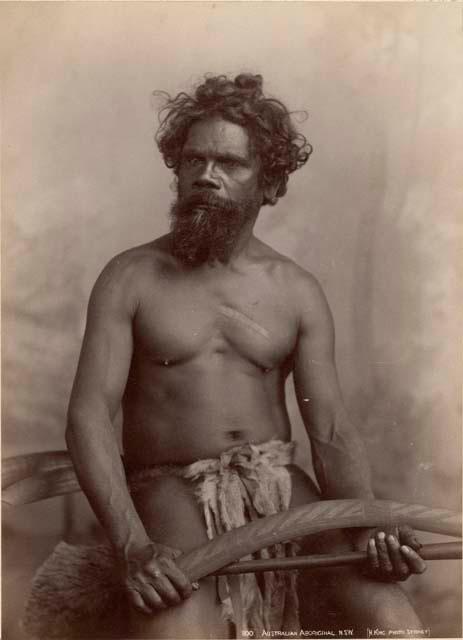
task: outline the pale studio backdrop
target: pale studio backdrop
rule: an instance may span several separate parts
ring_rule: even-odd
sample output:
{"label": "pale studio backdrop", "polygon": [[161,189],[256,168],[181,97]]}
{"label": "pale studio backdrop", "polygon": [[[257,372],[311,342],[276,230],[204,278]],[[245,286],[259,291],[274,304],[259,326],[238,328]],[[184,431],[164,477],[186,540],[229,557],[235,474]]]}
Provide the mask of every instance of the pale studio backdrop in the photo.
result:
{"label": "pale studio backdrop", "polygon": [[[263,209],[256,229],[261,238],[314,273],[323,285],[335,316],[337,335],[337,359],[346,402],[366,441],[378,497],[460,509],[460,452],[457,257],[461,187],[462,16],[460,8],[451,4],[239,3],[120,3],[3,3],[1,7],[3,170],[3,456],[64,447],[65,410],[83,333],[88,292],[102,267],[115,253],[166,232],[171,179],[152,142],[156,119],[150,92],[159,88],[174,94],[199,82],[205,72],[235,74],[245,70],[262,73],[268,94],[282,99],[292,110],[307,110],[310,117],[299,126],[315,148],[308,165],[291,177],[288,194],[276,207]],[[55,499],[13,511],[4,509],[3,618],[5,638],[22,638],[17,619],[30,576],[58,537],[85,533],[89,520],[83,498]],[[460,635],[460,562],[433,563],[425,576],[410,580],[407,587],[432,635]],[[304,438],[290,385],[287,395],[298,441]],[[308,447],[303,444],[298,459],[307,467]]]}

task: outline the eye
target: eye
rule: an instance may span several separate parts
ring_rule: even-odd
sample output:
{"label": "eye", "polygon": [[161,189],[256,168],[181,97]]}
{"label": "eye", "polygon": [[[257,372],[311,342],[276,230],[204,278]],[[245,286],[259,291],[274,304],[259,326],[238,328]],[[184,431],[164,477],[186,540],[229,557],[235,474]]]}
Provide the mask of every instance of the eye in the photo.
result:
{"label": "eye", "polygon": [[202,157],[196,156],[190,155],[192,156],[185,156],[182,161],[185,166],[188,166],[192,167],[200,165],[202,161]]}
{"label": "eye", "polygon": [[240,165],[239,161],[232,159],[224,159],[223,158],[222,163],[226,168],[231,169],[235,169],[241,166],[241,163]]}

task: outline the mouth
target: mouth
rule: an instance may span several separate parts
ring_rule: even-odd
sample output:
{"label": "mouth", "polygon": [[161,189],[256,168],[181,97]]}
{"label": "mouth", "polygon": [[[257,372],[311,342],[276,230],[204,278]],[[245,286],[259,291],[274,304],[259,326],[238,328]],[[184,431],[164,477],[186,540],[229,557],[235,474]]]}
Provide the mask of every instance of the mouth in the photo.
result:
{"label": "mouth", "polygon": [[185,198],[182,204],[182,213],[186,216],[202,216],[209,213],[216,208],[223,208],[230,204],[226,200],[210,192],[198,191]]}

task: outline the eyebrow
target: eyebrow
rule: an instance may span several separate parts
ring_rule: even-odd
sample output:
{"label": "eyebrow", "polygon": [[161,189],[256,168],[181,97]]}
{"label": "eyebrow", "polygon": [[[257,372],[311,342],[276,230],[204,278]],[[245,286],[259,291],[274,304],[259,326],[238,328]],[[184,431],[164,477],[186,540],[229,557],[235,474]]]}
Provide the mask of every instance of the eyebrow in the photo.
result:
{"label": "eyebrow", "polygon": [[[224,153],[213,153],[209,154],[219,161],[228,160],[232,160],[244,165],[249,165],[250,159],[241,155],[230,152]],[[208,153],[205,151],[198,148],[190,147],[192,148],[185,148],[182,152],[182,157],[205,157]]]}

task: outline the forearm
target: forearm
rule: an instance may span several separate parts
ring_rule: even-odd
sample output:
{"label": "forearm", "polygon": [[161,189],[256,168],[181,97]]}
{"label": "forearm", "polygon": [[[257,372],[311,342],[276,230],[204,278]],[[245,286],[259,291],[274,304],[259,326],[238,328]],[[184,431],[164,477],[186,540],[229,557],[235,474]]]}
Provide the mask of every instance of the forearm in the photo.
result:
{"label": "forearm", "polygon": [[91,416],[69,418],[66,436],[67,445],[81,486],[89,501],[95,514],[105,530],[111,543],[119,555],[127,556],[130,551],[137,551],[146,546],[150,541],[134,505],[129,492],[115,434],[109,417],[105,411],[94,411]]}
{"label": "forearm", "polygon": [[323,497],[329,499],[373,499],[374,495],[372,490],[370,470],[364,445],[359,435],[354,427],[345,420],[340,424],[335,424],[330,430],[323,430],[330,435],[322,437],[316,433],[311,434],[311,443],[314,469]]}
{"label": "forearm", "polygon": [[[332,436],[328,439],[322,439],[314,436],[311,440],[314,469],[324,499],[350,499],[373,500],[374,496],[371,484],[370,470],[364,445],[355,428],[349,425],[347,429],[340,427],[332,430]],[[363,528],[349,529],[349,536],[354,547],[358,550],[364,551],[373,530]]]}

